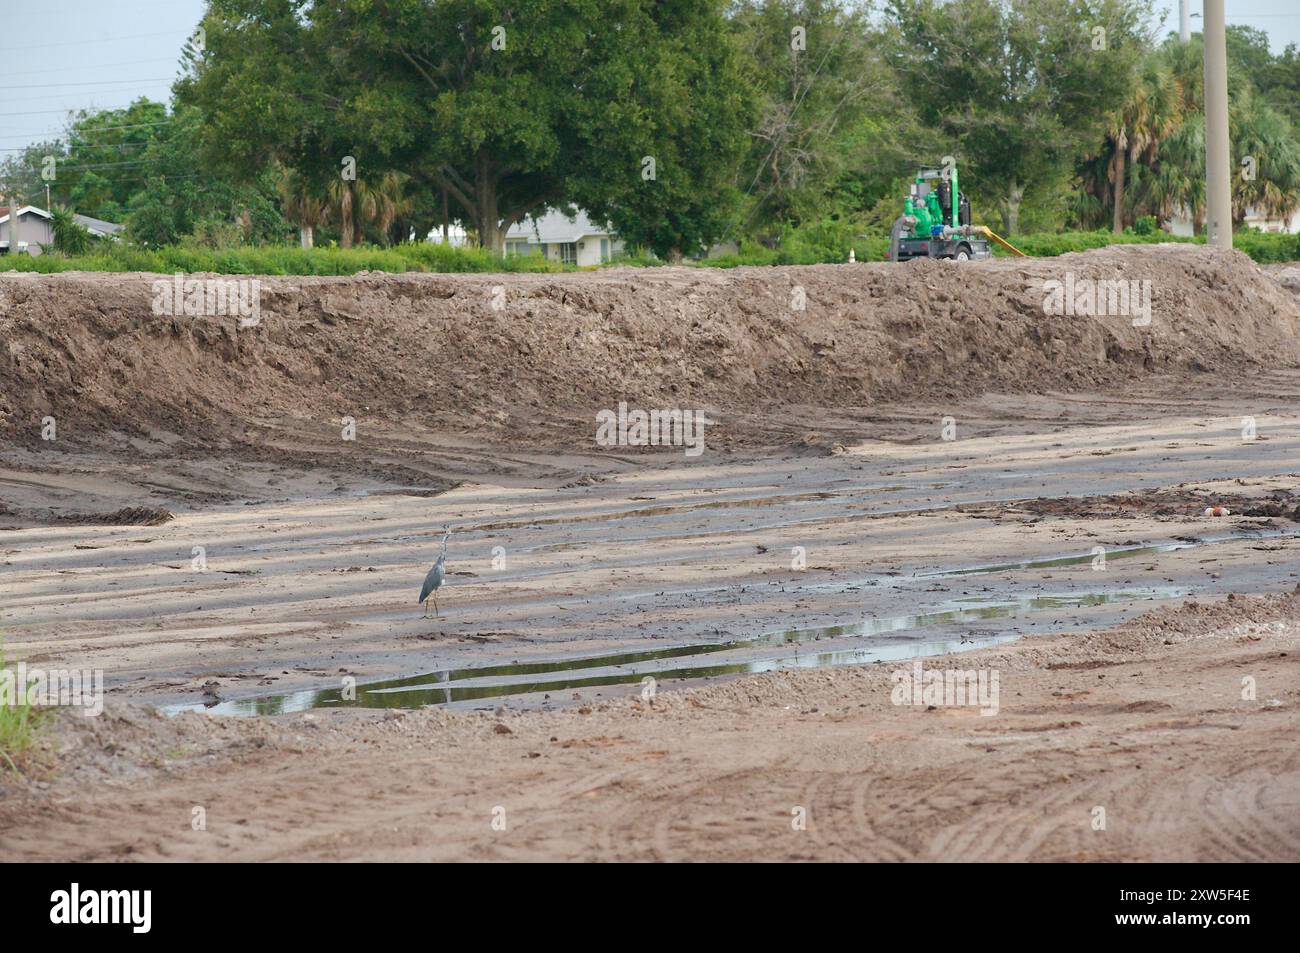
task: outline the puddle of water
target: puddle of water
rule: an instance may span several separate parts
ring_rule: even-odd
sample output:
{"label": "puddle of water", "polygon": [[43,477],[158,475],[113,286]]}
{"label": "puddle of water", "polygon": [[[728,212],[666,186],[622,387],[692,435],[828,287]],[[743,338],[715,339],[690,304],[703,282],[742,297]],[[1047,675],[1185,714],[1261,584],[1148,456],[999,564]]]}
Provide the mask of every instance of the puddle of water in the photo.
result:
{"label": "puddle of water", "polygon": [[[873,649],[859,649],[785,655],[730,663],[579,676],[539,681],[514,682],[507,684],[459,685],[447,677],[454,672],[443,672],[358,686],[355,701],[344,700],[340,689],[295,692],[282,695],[223,702],[207,710],[212,714],[233,715],[268,715],[297,712],[326,707],[352,707],[408,709],[443,704],[636,683],[651,675],[659,681],[709,678],[766,672],[784,669],[855,665],[966,651],[1017,639],[1016,633],[1006,633],[974,640],[895,645]],[[202,706],[185,705],[165,709],[170,714],[188,710],[202,711]]]}
{"label": "puddle of water", "polygon": [[[226,715],[263,715],[302,711],[322,707],[408,708],[636,683],[650,675],[659,680],[692,680],[796,668],[847,666],[963,651],[1017,639],[1016,631],[950,641],[904,642],[808,652],[799,647],[817,641],[874,639],[940,626],[967,624],[1065,608],[1176,598],[1187,593],[1173,586],[1136,589],[1049,594],[1010,600],[970,596],[953,601],[955,607],[923,613],[865,620],[856,624],[775,631],[746,639],[541,661],[449,669],[355,686],[355,698],[344,698],[344,689],[309,690],[221,702],[206,711]],[[754,654],[759,656],[709,664],[718,653]],[[201,703],[165,707],[167,713],[205,710]],[[763,653],[772,646],[780,651]]]}
{"label": "puddle of water", "polygon": [[[1156,555],[1207,545],[1244,540],[1263,539],[1300,535],[1297,531],[1275,530],[1261,530],[1248,533],[1232,533],[1202,537],[1192,540],[1179,540],[1158,544],[1122,547],[1104,547],[1106,560]],[[1020,562],[985,565],[955,569],[911,573],[912,578],[929,578],[985,574],[1038,568],[1076,565],[1091,562],[1095,556],[1091,551],[1085,554],[1048,557]]]}

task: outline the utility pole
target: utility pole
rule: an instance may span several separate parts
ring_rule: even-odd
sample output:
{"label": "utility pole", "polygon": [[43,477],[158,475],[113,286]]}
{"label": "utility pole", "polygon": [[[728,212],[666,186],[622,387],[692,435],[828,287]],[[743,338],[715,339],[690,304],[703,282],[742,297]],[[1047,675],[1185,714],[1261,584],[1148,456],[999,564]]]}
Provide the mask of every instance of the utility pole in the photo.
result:
{"label": "utility pole", "polygon": [[1224,0],[1204,0],[1204,87],[1206,155],[1206,212],[1207,244],[1230,249],[1233,245],[1230,183],[1230,159],[1228,113],[1226,41]]}
{"label": "utility pole", "polygon": [[9,255],[16,256],[19,252],[19,196],[15,187],[10,199],[9,210]]}
{"label": "utility pole", "polygon": [[1189,42],[1190,38],[1190,0],[1179,0],[1179,36],[1180,42],[1185,44]]}

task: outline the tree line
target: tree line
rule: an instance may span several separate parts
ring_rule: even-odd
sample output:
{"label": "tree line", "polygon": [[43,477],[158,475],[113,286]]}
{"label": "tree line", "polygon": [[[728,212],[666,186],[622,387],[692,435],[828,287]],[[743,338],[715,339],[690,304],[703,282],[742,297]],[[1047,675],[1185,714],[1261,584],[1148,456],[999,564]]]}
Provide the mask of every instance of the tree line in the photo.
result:
{"label": "tree line", "polygon": [[[799,231],[844,227],[871,234],[888,229],[916,166],[955,157],[979,218],[1007,232],[1142,228],[1184,212],[1200,229],[1205,212],[1201,36],[1183,44],[1156,24],[1150,0],[887,0],[882,5],[826,0],[212,0],[184,53],[171,101],[76,115],[61,138],[33,145],[0,167],[4,193],[43,197],[47,184],[56,204],[125,225],[139,244],[319,242],[391,244],[456,222],[498,253],[510,227],[549,208],[581,208],[613,226],[628,243],[671,261],[729,238],[774,246]],[[1250,207],[1281,217],[1300,207],[1300,54],[1294,44],[1275,56],[1261,30],[1231,25],[1228,38],[1234,217],[1239,225]]]}

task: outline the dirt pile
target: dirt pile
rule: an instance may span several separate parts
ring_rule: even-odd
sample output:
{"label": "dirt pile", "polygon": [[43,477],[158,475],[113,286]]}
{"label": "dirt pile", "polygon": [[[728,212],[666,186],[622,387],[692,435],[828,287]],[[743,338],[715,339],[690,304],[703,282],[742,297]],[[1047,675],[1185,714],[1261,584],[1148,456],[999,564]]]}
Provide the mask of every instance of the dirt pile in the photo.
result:
{"label": "dirt pile", "polygon": [[[1036,392],[1090,387],[1161,372],[1239,373],[1253,367],[1300,366],[1300,300],[1240,253],[1167,245],[1120,247],[1047,259],[733,269],[618,269],[567,275],[360,275],[349,278],[260,277],[260,321],[243,327],[239,316],[158,315],[155,301],[171,278],[142,274],[0,274],[0,437],[39,442],[42,418],[55,417],[61,439],[92,442],[96,434],[163,432],[247,444],[260,424],[336,431],[345,416],[556,445],[592,432],[594,411],[619,405],[703,409],[721,423],[749,414],[793,414],[799,406],[864,407],[885,399],[945,400],[983,391]],[[1080,317],[1044,313],[1052,281],[1074,290],[1119,279],[1134,289],[1130,313]],[[1149,292],[1150,324],[1135,308]],[[1109,309],[1104,289],[1094,307]]]}

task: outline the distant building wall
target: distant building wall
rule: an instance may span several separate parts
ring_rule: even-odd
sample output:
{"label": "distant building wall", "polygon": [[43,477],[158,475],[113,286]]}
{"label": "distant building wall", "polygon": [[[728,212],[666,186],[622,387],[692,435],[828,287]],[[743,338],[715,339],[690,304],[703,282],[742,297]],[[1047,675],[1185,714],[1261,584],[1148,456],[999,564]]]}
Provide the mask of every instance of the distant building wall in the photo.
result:
{"label": "distant building wall", "polygon": [[[28,211],[19,216],[18,232],[19,252],[34,255],[41,255],[46,247],[53,245],[53,233],[51,223],[43,217]],[[0,244],[5,245],[5,253],[12,252],[11,229],[10,220],[0,222]],[[24,249],[20,246],[24,243],[28,246]]]}

